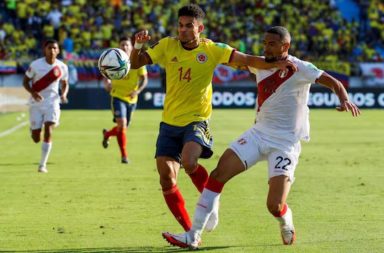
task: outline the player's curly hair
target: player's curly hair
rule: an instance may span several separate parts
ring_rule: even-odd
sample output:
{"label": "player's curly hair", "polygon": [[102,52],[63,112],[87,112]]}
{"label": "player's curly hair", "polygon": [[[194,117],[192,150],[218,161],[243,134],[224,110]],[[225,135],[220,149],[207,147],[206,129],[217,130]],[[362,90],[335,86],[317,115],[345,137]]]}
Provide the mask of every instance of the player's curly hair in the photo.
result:
{"label": "player's curly hair", "polygon": [[178,12],[178,17],[183,16],[193,17],[197,19],[201,20],[205,18],[205,12],[201,9],[199,5],[195,4],[189,4],[180,8]]}

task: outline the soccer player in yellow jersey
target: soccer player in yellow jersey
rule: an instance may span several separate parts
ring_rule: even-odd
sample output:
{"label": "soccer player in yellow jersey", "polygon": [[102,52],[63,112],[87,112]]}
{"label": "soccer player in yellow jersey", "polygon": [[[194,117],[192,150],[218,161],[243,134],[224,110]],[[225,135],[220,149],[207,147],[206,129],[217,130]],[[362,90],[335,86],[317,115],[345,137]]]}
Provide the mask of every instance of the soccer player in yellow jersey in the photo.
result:
{"label": "soccer player in yellow jersey", "polygon": [[[129,163],[127,150],[126,149],[126,129],[130,122],[132,114],[135,109],[138,98],[138,94],[146,87],[148,80],[146,67],[143,66],[138,69],[131,69],[127,75],[127,76],[120,80],[114,80],[104,79],[104,85],[107,91],[110,92],[111,98],[111,105],[114,119],[112,120],[118,124],[108,131],[103,128],[103,147],[107,148],[109,144],[109,138],[116,135],[121,154],[121,162],[126,164]],[[130,38],[124,37],[120,39],[119,47],[129,55],[132,50],[132,43]]]}
{"label": "soccer player in yellow jersey", "polygon": [[[201,39],[200,34],[204,29],[203,20],[205,13],[197,4],[189,4],[179,9],[178,16],[178,37],[174,38],[168,37],[162,39],[157,43],[150,47],[147,51],[141,50],[142,45],[151,39],[147,31],[141,31],[135,35],[135,45],[130,57],[131,61],[131,68],[135,69],[148,64],[158,63],[165,67],[166,77],[166,94],[163,115],[156,146],[156,162],[165,201],[178,222],[187,232],[191,227],[191,222],[182,196],[177,186],[177,177],[181,164],[198,190],[202,191],[208,179],[208,174],[205,168],[198,163],[198,158],[208,158],[212,156],[212,137],[210,133],[208,121],[211,115],[212,84],[211,83],[215,67],[219,64],[229,63],[233,65],[244,65],[265,69],[276,67],[286,70],[288,66],[296,70],[296,66],[288,61],[282,61],[271,63],[264,62],[264,58],[244,54],[223,43],[215,43],[208,39]],[[218,222],[218,207],[209,218],[206,230],[213,230]]]}

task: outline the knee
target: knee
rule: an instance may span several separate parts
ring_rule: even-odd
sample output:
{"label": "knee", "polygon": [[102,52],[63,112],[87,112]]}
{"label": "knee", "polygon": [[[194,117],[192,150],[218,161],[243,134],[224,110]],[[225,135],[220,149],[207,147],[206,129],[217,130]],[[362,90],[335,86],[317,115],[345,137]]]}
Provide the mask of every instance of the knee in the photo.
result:
{"label": "knee", "polygon": [[278,216],[282,210],[284,206],[284,203],[280,202],[268,201],[267,204],[268,211],[273,215],[276,216]]}
{"label": "knee", "polygon": [[197,160],[190,158],[189,157],[185,158],[183,156],[181,163],[184,168],[186,173],[189,174],[193,173],[198,165]]}
{"label": "knee", "polygon": [[160,176],[160,183],[161,187],[164,191],[164,189],[169,189],[173,187],[173,186],[177,184],[176,178],[169,176]]}
{"label": "knee", "polygon": [[35,143],[39,143],[40,141],[40,135],[38,135],[32,134],[31,137],[34,142]]}

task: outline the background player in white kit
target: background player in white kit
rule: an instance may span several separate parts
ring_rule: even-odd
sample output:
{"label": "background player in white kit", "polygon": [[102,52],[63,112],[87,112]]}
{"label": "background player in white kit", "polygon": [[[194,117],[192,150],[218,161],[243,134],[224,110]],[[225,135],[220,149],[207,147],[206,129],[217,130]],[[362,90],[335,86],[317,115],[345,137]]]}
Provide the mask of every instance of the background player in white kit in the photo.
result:
{"label": "background player in white kit", "polygon": [[279,26],[268,29],[264,37],[264,52],[266,61],[272,61],[287,59],[297,65],[298,71],[289,70],[284,72],[277,69],[263,70],[250,69],[256,76],[258,86],[257,111],[256,123],[235,141],[230,146],[221,157],[215,170],[213,170],[196,206],[194,218],[191,230],[182,234],[163,233],[164,238],[173,245],[184,248],[188,247],[194,249],[198,247],[201,241],[201,234],[214,207],[219,200],[221,192],[225,183],[238,174],[246,170],[261,160],[267,160],[269,169],[269,190],[267,200],[267,207],[269,211],[279,222],[282,239],[284,244],[289,245],[293,243],[296,237],[293,223],[292,212],[286,202],[289,191],[294,179],[294,172],[297,165],[301,149],[300,140],[309,140],[309,110],[307,106],[309,91],[311,83],[319,83],[333,90],[340,100],[340,107],[336,107],[338,111],[351,111],[353,116],[359,115],[360,111],[349,99],[346,90],[340,82],[325,72],[316,68],[313,64],[301,60],[288,54],[291,38],[287,29]]}
{"label": "background player in white kit", "polygon": [[[30,103],[30,120],[31,136],[34,142],[36,143],[40,142],[42,128],[44,125],[44,134],[42,146],[42,153],[38,171],[44,173],[48,172],[46,166],[47,160],[52,147],[52,136],[53,128],[59,124],[60,112],[60,102],[67,103],[68,83],[68,67],[61,61],[57,59],[57,55],[60,53],[58,42],[54,40],[47,40],[44,44],[44,57],[38,59],[32,62],[24,77],[23,85],[27,91],[31,94]],[[61,80],[61,95],[59,95],[59,84]]]}

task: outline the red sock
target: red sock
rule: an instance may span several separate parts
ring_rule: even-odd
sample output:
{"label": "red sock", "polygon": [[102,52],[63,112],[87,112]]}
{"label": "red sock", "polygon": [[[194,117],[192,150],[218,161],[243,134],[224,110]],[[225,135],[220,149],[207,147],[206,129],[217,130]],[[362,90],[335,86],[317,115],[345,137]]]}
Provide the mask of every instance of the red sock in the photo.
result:
{"label": "red sock", "polygon": [[201,192],[202,192],[208,180],[208,174],[206,170],[202,165],[198,164],[198,165],[194,172],[190,174],[189,175],[192,181],[200,193]]}
{"label": "red sock", "polygon": [[116,125],[115,127],[114,127],[105,133],[105,138],[108,138],[112,136],[116,136],[118,132],[118,129]]}
{"label": "red sock", "polygon": [[273,216],[277,217],[281,217],[287,212],[288,206],[287,204],[284,204],[283,208],[281,208],[283,209],[275,213],[272,213]]}
{"label": "red sock", "polygon": [[190,230],[192,226],[191,219],[190,221],[189,215],[185,207],[185,202],[182,195],[177,186],[178,185],[174,185],[172,188],[168,189],[163,189],[163,194],[168,207],[176,219],[186,232]]}
{"label": "red sock", "polygon": [[121,152],[121,156],[127,158],[127,154],[126,145],[127,142],[126,137],[126,133],[125,128],[123,129],[117,133],[117,139],[119,147]]}
{"label": "red sock", "polygon": [[221,193],[224,186],[224,183],[220,182],[215,179],[211,177],[209,177],[208,180],[207,184],[206,182],[206,186],[205,188],[209,190],[217,193]]}

